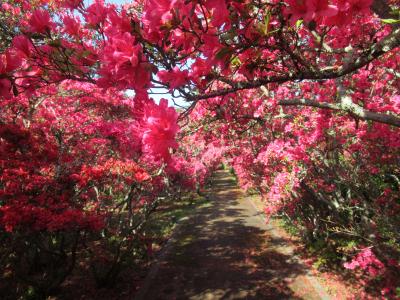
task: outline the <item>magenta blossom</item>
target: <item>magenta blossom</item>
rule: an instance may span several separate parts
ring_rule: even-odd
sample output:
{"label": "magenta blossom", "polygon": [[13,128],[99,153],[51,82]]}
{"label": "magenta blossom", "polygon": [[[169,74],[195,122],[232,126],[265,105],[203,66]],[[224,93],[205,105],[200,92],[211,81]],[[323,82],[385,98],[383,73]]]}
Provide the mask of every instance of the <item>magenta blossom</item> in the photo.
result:
{"label": "magenta blossom", "polygon": [[178,145],[175,139],[175,136],[179,129],[177,122],[178,115],[174,108],[168,107],[168,103],[166,99],[161,99],[159,106],[153,102],[147,103],[144,110],[142,144],[143,142],[143,152],[152,156],[157,159],[162,159],[167,162],[170,158],[170,149],[176,149]]}
{"label": "magenta blossom", "polygon": [[29,30],[32,32],[39,33],[43,33],[47,30],[48,30],[52,29],[53,25],[52,21],[51,20],[49,12],[46,10],[38,9],[33,12],[33,13],[29,21]]}
{"label": "magenta blossom", "polygon": [[188,74],[189,74],[188,70],[184,70],[182,71],[177,67],[176,67],[171,71],[167,71],[163,70],[159,71],[157,75],[162,82],[168,84],[171,90],[172,89],[177,88],[183,86],[188,80]]}

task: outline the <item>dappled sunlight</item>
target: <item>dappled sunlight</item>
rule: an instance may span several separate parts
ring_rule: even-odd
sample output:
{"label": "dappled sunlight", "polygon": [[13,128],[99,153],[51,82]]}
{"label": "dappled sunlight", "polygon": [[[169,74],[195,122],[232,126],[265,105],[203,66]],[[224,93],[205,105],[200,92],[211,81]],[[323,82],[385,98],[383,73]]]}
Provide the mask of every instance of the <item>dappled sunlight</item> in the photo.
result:
{"label": "dappled sunlight", "polygon": [[[0,271],[0,299],[131,299],[135,296],[150,299],[328,299],[329,295],[347,298],[400,299],[400,163],[400,0],[0,0]],[[323,289],[312,272],[337,276],[346,288]]]}
{"label": "dappled sunlight", "polygon": [[[288,248],[286,240],[269,236],[267,227],[258,216],[259,212],[254,209],[245,198],[232,179],[227,176],[227,172],[221,170],[216,172],[210,197],[211,202],[209,206],[197,209],[194,215],[182,224],[178,229],[174,244],[166,257],[159,262],[158,274],[151,284],[143,299],[305,299],[299,296],[302,288],[292,283],[307,273],[308,269],[290,254],[285,254],[280,248]],[[308,296],[316,293],[308,282],[309,290],[306,299],[315,299]],[[301,278],[303,285],[307,287],[307,278]],[[248,225],[250,219],[255,219],[253,227]]]}

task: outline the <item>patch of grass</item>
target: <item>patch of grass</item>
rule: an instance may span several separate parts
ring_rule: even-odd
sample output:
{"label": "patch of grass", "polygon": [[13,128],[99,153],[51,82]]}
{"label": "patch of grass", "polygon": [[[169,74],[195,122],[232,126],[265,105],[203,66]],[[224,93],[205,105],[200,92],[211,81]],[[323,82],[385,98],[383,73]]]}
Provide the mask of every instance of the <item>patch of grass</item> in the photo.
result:
{"label": "patch of grass", "polygon": [[289,219],[281,217],[274,217],[274,219],[280,227],[282,227],[286,232],[292,236],[299,237],[301,232],[300,231],[298,227],[292,223]]}
{"label": "patch of grass", "polygon": [[256,188],[250,188],[246,190],[246,194],[250,196],[254,196],[259,197],[260,195],[259,189],[258,191]]}

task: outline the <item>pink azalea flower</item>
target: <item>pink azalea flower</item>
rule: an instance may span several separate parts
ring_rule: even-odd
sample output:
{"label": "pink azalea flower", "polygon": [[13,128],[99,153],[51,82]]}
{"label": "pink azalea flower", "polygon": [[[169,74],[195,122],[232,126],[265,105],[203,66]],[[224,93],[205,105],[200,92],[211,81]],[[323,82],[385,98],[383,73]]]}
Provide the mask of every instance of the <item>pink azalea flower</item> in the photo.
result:
{"label": "pink azalea flower", "polygon": [[299,19],[300,19],[307,15],[307,11],[308,11],[305,0],[287,0],[288,6],[285,10],[284,13],[287,15],[291,15],[291,22],[294,23]]}
{"label": "pink azalea flower", "polygon": [[107,15],[107,9],[104,5],[104,0],[97,0],[86,9],[87,13],[86,12],[85,18],[88,23],[92,25],[96,25],[103,22],[105,19]]}
{"label": "pink azalea flower", "polygon": [[209,11],[211,11],[213,16],[212,17],[211,24],[216,27],[218,27],[224,24],[229,22],[229,11],[225,0],[210,0],[206,1],[205,5]]}
{"label": "pink azalea flower", "polygon": [[171,20],[173,16],[171,10],[176,1],[164,0],[147,0],[145,6],[144,10],[145,12],[143,18],[143,22],[150,27],[157,27]]}
{"label": "pink azalea flower", "polygon": [[65,0],[61,2],[62,7],[63,7],[71,9],[71,10],[74,9],[78,8],[82,4],[82,0]]}
{"label": "pink azalea flower", "polygon": [[144,87],[148,83],[150,75],[149,73],[149,69],[146,62],[140,60],[142,49],[140,45],[135,43],[135,38],[130,33],[126,32],[124,34],[120,34],[110,39],[108,44],[105,46],[101,57],[102,65],[100,72],[102,76],[100,83],[108,83],[113,82],[117,83],[120,88],[130,88],[139,89]]}
{"label": "pink azalea flower", "polygon": [[19,36],[15,36],[12,41],[13,48],[18,51],[20,55],[22,55],[26,57],[29,57],[33,49],[33,46],[30,40],[24,35],[17,35]]}
{"label": "pink azalea flower", "polygon": [[63,21],[64,28],[63,29],[64,32],[69,34],[72,35],[78,35],[80,30],[80,23],[78,18],[71,15],[64,15],[62,19]]}
{"label": "pink azalea flower", "polygon": [[347,269],[353,270],[359,267],[364,270],[370,275],[374,277],[380,274],[384,271],[385,267],[383,263],[378,259],[372,251],[371,248],[363,248],[351,262],[346,262],[343,266]]}
{"label": "pink azalea flower", "polygon": [[177,123],[178,115],[174,108],[168,107],[168,103],[166,99],[161,99],[159,106],[153,102],[147,103],[144,110],[143,125],[143,134],[142,138],[143,148],[143,152],[152,156],[157,159],[162,159],[167,162],[170,158],[169,149],[176,149],[178,145],[175,139],[175,135],[179,131],[179,127]]}
{"label": "pink azalea flower", "polygon": [[336,3],[338,10],[337,14],[334,15],[327,18],[325,22],[326,25],[339,25],[337,26],[349,24],[352,20],[354,15],[362,13],[368,13],[369,9],[372,4],[372,0],[337,0]]}
{"label": "pink azalea flower", "polygon": [[294,24],[297,20],[302,19],[307,22],[325,17],[331,17],[337,14],[338,10],[336,6],[329,4],[328,0],[287,0],[288,6],[284,13],[287,15],[291,15],[291,23]]}
{"label": "pink azalea flower", "polygon": [[188,70],[184,70],[182,71],[177,67],[176,67],[171,71],[167,71],[163,70],[158,72],[157,75],[159,78],[163,83],[167,83],[169,85],[170,89],[174,89],[183,86],[188,80]]}
{"label": "pink azalea flower", "polygon": [[6,98],[6,99],[11,97],[11,82],[7,79],[0,79],[0,98],[2,97]]}
{"label": "pink azalea flower", "polygon": [[51,29],[53,25],[51,21],[50,15],[48,11],[46,10],[38,9],[33,12],[33,13],[29,20],[29,30],[32,32],[39,33],[43,33],[47,30]]}

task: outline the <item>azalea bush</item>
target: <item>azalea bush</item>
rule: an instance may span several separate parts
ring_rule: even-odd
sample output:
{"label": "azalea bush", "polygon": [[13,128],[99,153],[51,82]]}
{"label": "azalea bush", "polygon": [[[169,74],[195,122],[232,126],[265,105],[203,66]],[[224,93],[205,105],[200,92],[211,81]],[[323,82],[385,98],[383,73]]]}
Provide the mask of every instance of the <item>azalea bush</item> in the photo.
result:
{"label": "azalea bush", "polygon": [[[224,108],[220,116],[214,113],[215,109],[211,102],[198,105],[193,112],[207,110],[208,120],[193,118],[191,126],[197,126],[201,123],[211,124],[202,133],[202,139],[208,139],[211,135],[224,151],[224,160],[233,167],[240,185],[250,193],[257,193],[263,198],[267,218],[278,216],[290,225],[308,246],[310,254],[314,256],[316,266],[347,269],[362,282],[371,281],[369,292],[375,292],[378,284],[388,298],[394,295],[399,284],[398,279],[400,251],[398,231],[399,225],[399,185],[398,150],[399,140],[398,129],[375,123],[360,123],[351,116],[313,109],[303,110],[301,115],[295,107],[281,108],[276,105],[276,97],[268,98],[263,91],[242,93],[240,99],[235,101],[219,99],[213,103]],[[357,263],[365,252],[372,262]]]}
{"label": "azalea bush", "polygon": [[[159,115],[167,108],[150,102],[142,111],[137,111],[130,99],[116,91],[104,94],[91,84],[77,84],[67,82],[55,88],[42,88],[39,97],[28,97],[22,94],[7,103],[3,102],[1,133],[2,142],[1,211],[2,238],[4,243],[1,253],[2,268],[8,272],[5,280],[15,284],[21,296],[29,286],[34,294],[42,296],[54,292],[71,273],[78,262],[84,262],[100,287],[112,285],[125,265],[145,256],[147,246],[141,235],[148,219],[162,200],[178,193],[171,187],[173,178],[165,171],[165,162],[171,158],[167,150],[177,130],[176,120],[177,114],[172,110],[167,114]],[[160,136],[160,121],[166,126],[171,125],[170,135]],[[188,181],[192,174],[185,173]],[[154,140],[165,142],[155,144]]]}
{"label": "azalea bush", "polygon": [[[360,269],[369,280],[381,280],[385,297],[394,297],[398,284],[399,244],[399,145],[400,109],[398,48],[400,44],[399,2],[394,0],[234,0],[174,1],[136,0],[122,6],[95,0],[87,4],[79,0],[48,1],[6,0],[1,2],[0,19],[0,162],[0,223],[2,234],[1,262],[8,283],[14,286],[16,295],[35,293],[43,297],[56,290],[75,268],[76,261],[85,262],[99,286],[112,285],[123,266],[146,254],[146,246],[141,232],[150,215],[164,199],[177,199],[187,190],[201,189],[222,160],[232,166],[242,187],[260,194],[265,202],[267,216],[281,215],[295,225],[309,244],[321,243],[333,253],[333,261],[356,274]],[[167,91],[175,105],[185,102],[178,112],[163,99],[157,103],[152,96]]]}

